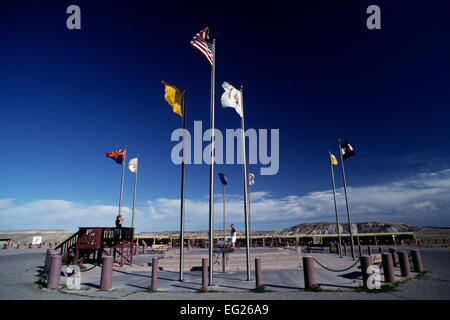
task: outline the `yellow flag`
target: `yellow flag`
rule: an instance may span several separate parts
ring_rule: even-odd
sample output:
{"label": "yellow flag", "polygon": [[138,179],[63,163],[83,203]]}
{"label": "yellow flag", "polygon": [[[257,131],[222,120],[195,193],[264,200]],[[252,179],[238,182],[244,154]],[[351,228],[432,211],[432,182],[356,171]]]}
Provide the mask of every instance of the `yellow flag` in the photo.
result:
{"label": "yellow flag", "polygon": [[332,165],[338,165],[338,163],[334,155],[332,154],[330,154],[330,161]]}
{"label": "yellow flag", "polygon": [[164,81],[161,82],[165,85],[165,93],[164,97],[167,102],[172,106],[173,110],[173,112],[178,114],[182,116],[181,110],[182,92],[176,87],[167,83]]}

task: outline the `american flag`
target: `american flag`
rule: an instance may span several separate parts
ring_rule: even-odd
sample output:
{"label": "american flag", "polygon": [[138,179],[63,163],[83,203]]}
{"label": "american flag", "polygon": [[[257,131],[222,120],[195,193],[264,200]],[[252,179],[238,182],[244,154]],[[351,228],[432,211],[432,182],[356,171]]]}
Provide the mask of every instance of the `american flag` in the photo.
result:
{"label": "american flag", "polygon": [[212,43],[210,38],[209,35],[209,31],[210,33],[209,27],[205,27],[205,28],[195,35],[193,39],[191,40],[190,45],[191,47],[196,49],[199,50],[212,66],[213,64]]}

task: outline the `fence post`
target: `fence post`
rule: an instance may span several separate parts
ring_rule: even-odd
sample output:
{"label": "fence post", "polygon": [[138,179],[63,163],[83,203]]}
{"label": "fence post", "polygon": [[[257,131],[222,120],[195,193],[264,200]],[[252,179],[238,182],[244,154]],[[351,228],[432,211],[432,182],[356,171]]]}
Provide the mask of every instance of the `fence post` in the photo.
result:
{"label": "fence post", "polygon": [[395,276],[393,267],[393,263],[392,254],[390,253],[383,253],[382,256],[382,266],[383,266],[385,282],[390,283],[394,283],[395,281]]}
{"label": "fence post", "polygon": [[423,272],[423,267],[421,257],[420,250],[416,249],[412,249],[414,250],[411,250],[412,259],[414,267],[414,271],[417,272]]}
{"label": "fence post", "polygon": [[50,260],[50,266],[47,281],[47,288],[52,288],[50,289],[58,288],[60,283],[61,266],[62,260],[62,256],[56,253],[51,255]]}
{"label": "fence post", "polygon": [[367,272],[367,268],[372,264],[371,257],[366,255],[360,257],[361,270],[362,274],[363,284],[365,288],[368,288],[367,284],[367,280],[369,276]]}
{"label": "fence post", "polygon": [[409,277],[410,275],[410,269],[408,253],[407,251],[400,251],[399,254],[400,267],[401,271],[401,276],[404,277]]}
{"label": "fence post", "polygon": [[305,289],[312,289],[315,285],[316,280],[315,280],[314,259],[312,256],[306,256],[304,257],[303,258],[304,280],[305,285]]}
{"label": "fence post", "polygon": [[255,270],[256,286],[257,288],[262,286],[262,279],[261,266],[261,262],[259,258],[256,258],[255,261]]}
{"label": "fence post", "polygon": [[158,281],[158,258],[154,257],[156,258],[152,258],[152,289],[153,291],[157,291]]}
{"label": "fence post", "polygon": [[104,256],[102,260],[101,282],[100,287],[101,290],[110,290],[112,287],[112,282],[113,266],[114,260],[112,256]]}

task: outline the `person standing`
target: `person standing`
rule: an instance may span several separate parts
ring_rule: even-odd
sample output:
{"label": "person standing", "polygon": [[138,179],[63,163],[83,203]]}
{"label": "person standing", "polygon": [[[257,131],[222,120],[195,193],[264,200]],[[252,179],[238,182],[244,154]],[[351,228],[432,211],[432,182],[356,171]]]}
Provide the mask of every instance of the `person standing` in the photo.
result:
{"label": "person standing", "polygon": [[232,249],[235,249],[236,236],[237,234],[236,230],[234,226],[234,224],[232,224],[230,225],[231,229],[231,237],[232,245]]}

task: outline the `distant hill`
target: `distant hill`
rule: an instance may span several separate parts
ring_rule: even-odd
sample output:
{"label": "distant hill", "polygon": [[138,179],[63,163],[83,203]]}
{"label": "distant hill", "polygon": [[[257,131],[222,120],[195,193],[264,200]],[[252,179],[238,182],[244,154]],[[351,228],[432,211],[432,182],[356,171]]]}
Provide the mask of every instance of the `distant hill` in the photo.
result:
{"label": "distant hill", "polygon": [[[372,222],[352,223],[352,233],[386,233],[409,232],[414,232],[419,230],[422,228],[406,223],[396,223],[375,221],[377,222]],[[333,234],[337,234],[336,223],[326,222],[317,222],[315,223],[303,223],[277,231],[276,233],[282,235],[309,234],[314,235]],[[339,229],[340,233],[348,233],[348,223],[339,223]]]}

